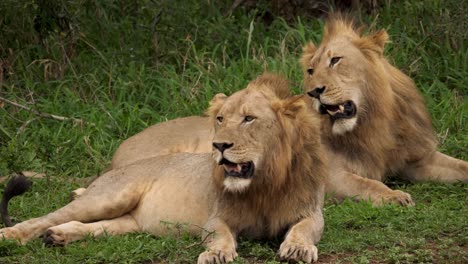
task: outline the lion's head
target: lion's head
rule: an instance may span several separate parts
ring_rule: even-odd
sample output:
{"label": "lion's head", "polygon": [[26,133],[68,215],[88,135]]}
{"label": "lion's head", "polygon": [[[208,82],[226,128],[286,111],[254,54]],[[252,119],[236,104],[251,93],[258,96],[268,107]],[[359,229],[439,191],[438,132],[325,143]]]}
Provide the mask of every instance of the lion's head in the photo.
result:
{"label": "lion's head", "polygon": [[[317,48],[312,42],[304,47],[301,62],[305,73],[304,86],[305,93],[312,98],[314,107],[320,113],[328,115],[332,123],[332,134],[339,135],[353,130],[360,121],[382,114],[389,115],[381,112],[390,107],[383,107],[382,104],[392,104],[391,91],[387,82],[381,78],[385,73],[386,61],[383,55],[384,46],[388,39],[388,34],[383,30],[364,35],[354,27],[352,21],[337,15],[328,20],[324,29],[323,39]],[[383,98],[386,100],[376,101]]]}
{"label": "lion's head", "polygon": [[[212,102],[208,112],[215,126],[215,133],[213,141],[213,155],[216,162],[215,175],[215,182],[226,191],[240,193],[252,188],[279,188],[284,185],[291,172],[292,162],[298,162],[295,151],[300,152],[305,148],[314,148],[311,153],[317,153],[319,148],[319,121],[317,117],[310,114],[303,96],[291,96],[287,81],[280,77],[270,74],[265,74],[250,83],[246,89],[239,91],[228,97],[223,94],[216,95]],[[308,175],[313,175],[310,171]],[[307,159],[306,155],[302,155]]]}
{"label": "lion's head", "polygon": [[409,77],[388,62],[383,53],[385,44],[388,40],[388,35],[385,30],[381,30],[364,34],[356,28],[352,21],[339,15],[332,15],[325,25],[322,41],[317,48],[312,42],[304,47],[301,61],[304,71],[304,92],[312,101],[312,106],[323,116],[322,131],[323,140],[334,152],[347,159],[346,165],[349,170],[362,176],[378,179],[400,172],[406,165],[408,161],[417,161],[434,151],[436,147],[431,121],[422,97],[414,83]]}

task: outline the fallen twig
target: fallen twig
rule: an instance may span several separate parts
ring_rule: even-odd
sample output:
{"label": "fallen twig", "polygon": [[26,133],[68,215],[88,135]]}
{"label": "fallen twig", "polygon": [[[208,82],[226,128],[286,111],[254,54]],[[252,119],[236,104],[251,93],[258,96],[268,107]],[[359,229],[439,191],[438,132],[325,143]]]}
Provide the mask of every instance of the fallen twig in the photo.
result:
{"label": "fallen twig", "polygon": [[191,244],[185,247],[185,249],[188,249],[194,247],[194,246],[203,245],[207,239],[215,233],[215,231],[212,231],[210,232],[204,237],[202,241],[194,243]]}
{"label": "fallen twig", "polygon": [[[81,124],[79,125],[86,124],[84,123],[86,122],[81,119],[74,118],[70,117],[65,117],[47,113],[41,112],[24,105],[14,102],[2,97],[0,97],[0,101],[13,106],[26,110],[44,118],[48,118],[60,121],[72,121],[76,124]],[[87,123],[92,125],[94,125],[91,123]]]}
{"label": "fallen twig", "polygon": [[18,130],[16,134],[17,135],[18,135],[24,131],[28,125],[37,119],[36,117],[34,118],[33,118],[23,123],[23,124]]}

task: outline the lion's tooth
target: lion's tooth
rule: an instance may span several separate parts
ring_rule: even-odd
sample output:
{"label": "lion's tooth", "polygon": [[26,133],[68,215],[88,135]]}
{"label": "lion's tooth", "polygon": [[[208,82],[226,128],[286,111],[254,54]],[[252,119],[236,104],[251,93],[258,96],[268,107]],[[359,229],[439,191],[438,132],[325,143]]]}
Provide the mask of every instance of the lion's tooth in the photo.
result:
{"label": "lion's tooth", "polygon": [[327,109],[327,111],[331,116],[332,114],[332,116],[336,114],[336,112],[331,111]]}
{"label": "lion's tooth", "polygon": [[240,164],[237,164],[236,169],[239,173],[240,172],[242,168]]}
{"label": "lion's tooth", "polygon": [[344,112],[344,106],[342,105],[338,105],[339,108],[341,112]]}

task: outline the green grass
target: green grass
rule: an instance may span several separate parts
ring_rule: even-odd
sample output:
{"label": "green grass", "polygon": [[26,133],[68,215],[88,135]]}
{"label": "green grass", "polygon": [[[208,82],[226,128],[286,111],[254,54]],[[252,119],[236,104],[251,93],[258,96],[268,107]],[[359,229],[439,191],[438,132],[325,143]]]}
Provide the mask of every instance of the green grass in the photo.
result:
{"label": "green grass", "polygon": [[[210,6],[207,1],[140,1],[137,17],[130,4],[111,1],[72,1],[61,11],[69,17],[74,30],[64,35],[52,21],[42,41],[32,27],[34,16],[48,12],[37,8],[34,1],[5,1],[0,4],[3,16],[0,20],[0,52],[3,63],[0,96],[44,112],[86,120],[87,126],[38,117],[30,112],[7,105],[0,107],[0,176],[26,170],[44,172],[48,178],[35,180],[32,191],[12,201],[10,208],[11,214],[21,220],[42,215],[66,204],[71,190],[80,185],[70,180],[95,175],[106,168],[116,148],[121,141],[155,123],[182,116],[202,114],[213,94],[220,92],[230,93],[245,87],[249,81],[266,70],[279,72],[292,80],[295,93],[300,93],[302,73],[297,62],[303,44],[310,40],[317,42],[320,38],[322,21],[303,18],[290,25],[277,18],[269,27],[255,17],[265,10],[246,12],[240,8],[231,16],[222,16],[231,1],[218,1]],[[333,263],[468,263],[467,185],[413,184],[392,186],[410,193],[418,204],[413,208],[386,206],[377,210],[366,203],[327,204],[325,208],[326,228],[319,246],[319,261]],[[392,39],[385,51],[390,60],[413,78],[424,95],[440,141],[440,150],[458,158],[468,160],[468,105],[465,99],[468,94],[468,53],[465,12],[458,1],[422,1],[394,1],[378,10],[378,16],[362,15],[362,20],[387,29]],[[187,236],[158,238],[145,234],[134,234],[117,237],[89,238],[62,248],[45,248],[38,238],[22,248],[5,241],[0,241],[0,263],[109,263],[194,262],[204,247],[197,245],[199,238]],[[275,255],[281,241],[255,241],[241,240],[238,263],[278,261]],[[160,12],[160,20],[152,30],[152,23]],[[20,16],[11,10],[21,10]]]}

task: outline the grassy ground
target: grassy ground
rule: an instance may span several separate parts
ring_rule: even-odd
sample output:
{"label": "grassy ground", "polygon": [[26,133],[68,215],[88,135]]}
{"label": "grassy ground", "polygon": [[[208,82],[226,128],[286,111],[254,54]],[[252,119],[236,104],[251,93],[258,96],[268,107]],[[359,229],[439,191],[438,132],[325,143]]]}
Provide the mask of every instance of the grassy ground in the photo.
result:
{"label": "grassy ground", "polygon": [[[230,16],[222,16],[231,1],[218,1],[211,5],[206,1],[141,1],[136,11],[132,5],[113,1],[77,1],[69,2],[66,9],[56,5],[42,10],[32,1],[3,1],[0,5],[3,16],[0,20],[1,83],[0,96],[42,112],[82,119],[89,123],[84,125],[38,117],[30,112],[0,102],[0,176],[26,170],[46,173],[47,178],[35,180],[32,191],[12,201],[10,210],[12,215],[22,220],[42,215],[67,203],[69,192],[80,185],[74,180],[97,174],[105,168],[118,144],[123,140],[154,123],[182,116],[201,114],[214,93],[236,91],[265,70],[279,72],[294,81],[294,91],[299,94],[302,74],[297,61],[302,46],[307,40],[320,40],[322,21],[302,19],[290,25],[277,18],[269,27],[255,17],[264,9],[246,13],[240,8]],[[412,185],[396,182],[393,187],[411,193],[417,205],[412,209],[392,206],[376,209],[365,203],[327,204],[325,208],[326,229],[319,246],[319,260],[324,263],[468,263],[468,202],[466,185],[418,184]],[[426,99],[440,142],[440,150],[462,159],[468,159],[468,104],[465,99],[468,94],[468,54],[466,22],[466,6],[457,1],[428,0],[424,1],[398,1],[382,8],[373,16],[362,15],[361,20],[387,29],[392,39],[386,50],[388,57],[415,80]],[[197,244],[198,238],[184,235],[182,230],[179,237],[156,238],[146,234],[135,234],[116,237],[90,238],[63,248],[45,248],[38,239],[21,248],[7,241],[0,241],[0,263],[109,263],[194,262],[203,248]],[[239,245],[239,263],[275,263],[280,241],[243,241]],[[38,13],[50,19],[50,9],[66,15],[73,30],[64,32],[59,28],[64,19],[45,21],[37,32],[32,25]],[[20,16],[11,10],[22,11]]]}

